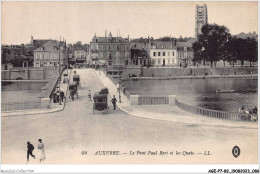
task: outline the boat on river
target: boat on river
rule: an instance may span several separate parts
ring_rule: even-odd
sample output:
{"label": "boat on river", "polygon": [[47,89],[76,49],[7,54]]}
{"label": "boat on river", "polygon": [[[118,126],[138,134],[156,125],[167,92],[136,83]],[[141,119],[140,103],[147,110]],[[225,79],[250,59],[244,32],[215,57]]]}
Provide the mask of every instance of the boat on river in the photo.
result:
{"label": "boat on river", "polygon": [[228,90],[230,89],[226,90],[217,89],[216,92],[217,93],[231,93],[236,91],[234,90]]}

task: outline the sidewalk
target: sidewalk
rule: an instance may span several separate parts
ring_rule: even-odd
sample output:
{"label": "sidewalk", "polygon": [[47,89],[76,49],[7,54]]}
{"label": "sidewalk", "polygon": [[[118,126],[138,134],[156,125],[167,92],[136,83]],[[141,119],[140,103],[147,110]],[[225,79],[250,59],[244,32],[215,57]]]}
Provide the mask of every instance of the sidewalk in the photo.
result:
{"label": "sidewalk", "polygon": [[[122,94],[121,99],[122,103],[117,102],[117,106],[123,111],[129,114],[147,119],[154,119],[166,121],[170,121],[180,123],[192,124],[209,125],[215,126],[234,127],[240,127],[247,128],[256,129],[258,128],[258,124],[256,123],[227,120],[223,120],[215,118],[211,118],[206,116],[197,115],[189,113],[180,109],[176,106],[172,105],[131,105],[129,100],[126,96]],[[115,95],[118,100],[118,94],[116,86],[105,74],[104,72],[100,71],[100,75],[98,71],[95,71],[97,75],[103,84],[104,86],[109,88],[109,92],[110,96]]]}
{"label": "sidewalk", "polygon": [[[65,106],[67,95],[67,88],[68,84],[63,84],[63,80],[64,78],[63,74],[65,74],[68,72],[65,70],[62,75],[61,78],[61,82],[60,87],[65,90],[65,94],[64,94],[66,98],[65,98],[63,103],[61,103],[61,105],[58,103],[53,103],[53,100],[50,101],[50,108],[44,108],[34,109],[22,110],[18,110],[2,112],[1,115],[3,117],[18,116],[22,116],[40,114],[44,114],[56,112],[63,110]],[[71,70],[69,70],[69,75],[71,72]]]}

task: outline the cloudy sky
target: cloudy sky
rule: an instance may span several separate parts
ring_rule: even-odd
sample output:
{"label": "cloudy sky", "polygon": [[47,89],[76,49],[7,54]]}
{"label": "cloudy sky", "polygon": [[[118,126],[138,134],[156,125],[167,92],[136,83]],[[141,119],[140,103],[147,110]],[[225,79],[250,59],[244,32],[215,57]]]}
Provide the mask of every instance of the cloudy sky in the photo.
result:
{"label": "cloudy sky", "polygon": [[105,29],[110,30],[115,37],[117,34],[117,30],[120,30],[120,36],[125,37],[130,36],[130,38],[146,37],[148,36],[156,38],[166,36],[180,37],[180,35],[190,37],[194,37],[195,25],[195,10],[196,4],[202,5],[206,3],[208,8],[208,22],[227,26],[232,34],[237,34],[241,32],[249,32],[258,31],[257,15],[258,5],[257,1],[255,2],[2,2],[2,44],[13,44],[30,43],[31,34],[35,39],[59,39],[61,37],[66,39],[68,43],[74,43],[78,40],[88,44],[95,34],[98,36],[105,36]]}

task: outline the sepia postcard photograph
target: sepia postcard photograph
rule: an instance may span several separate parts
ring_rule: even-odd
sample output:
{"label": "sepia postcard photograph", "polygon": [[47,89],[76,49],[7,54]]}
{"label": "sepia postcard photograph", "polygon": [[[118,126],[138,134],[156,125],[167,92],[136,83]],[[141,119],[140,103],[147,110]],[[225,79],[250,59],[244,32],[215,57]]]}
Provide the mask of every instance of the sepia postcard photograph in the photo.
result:
{"label": "sepia postcard photograph", "polygon": [[[106,1],[75,1],[1,1],[1,164],[19,164],[25,165],[72,164],[194,164],[212,165],[213,164],[258,164],[258,1]],[[241,170],[238,165],[235,169],[214,169],[204,172],[215,173],[259,173],[259,168]],[[1,170],[6,174],[11,171]]]}

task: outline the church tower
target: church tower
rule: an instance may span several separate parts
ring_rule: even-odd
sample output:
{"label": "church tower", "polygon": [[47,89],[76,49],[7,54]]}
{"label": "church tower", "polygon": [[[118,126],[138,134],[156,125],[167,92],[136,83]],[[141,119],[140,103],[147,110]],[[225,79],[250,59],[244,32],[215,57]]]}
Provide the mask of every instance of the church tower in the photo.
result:
{"label": "church tower", "polygon": [[207,9],[207,5],[205,4],[202,6],[196,5],[195,18],[195,38],[198,39],[198,35],[201,34],[201,28],[204,26],[202,25],[208,24],[208,18]]}

